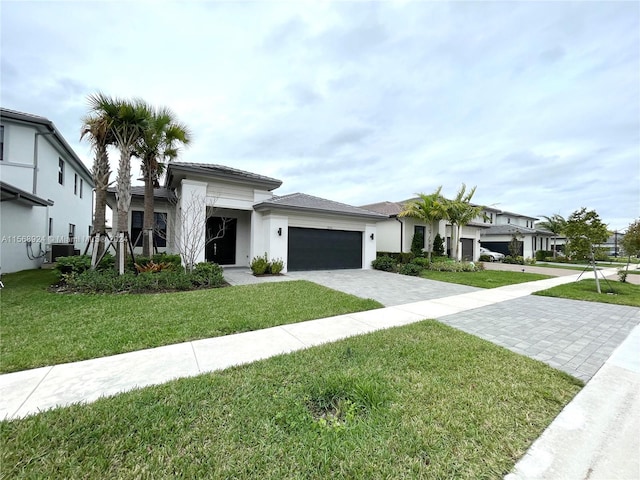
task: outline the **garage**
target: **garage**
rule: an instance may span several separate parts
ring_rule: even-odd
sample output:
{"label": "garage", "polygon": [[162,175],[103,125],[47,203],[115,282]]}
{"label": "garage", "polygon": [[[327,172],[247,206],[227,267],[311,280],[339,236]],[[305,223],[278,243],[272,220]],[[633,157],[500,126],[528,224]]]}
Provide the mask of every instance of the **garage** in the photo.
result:
{"label": "garage", "polygon": [[295,271],[335,269],[358,269],[362,268],[363,249],[362,232],[341,230],[288,227],[288,271]]}

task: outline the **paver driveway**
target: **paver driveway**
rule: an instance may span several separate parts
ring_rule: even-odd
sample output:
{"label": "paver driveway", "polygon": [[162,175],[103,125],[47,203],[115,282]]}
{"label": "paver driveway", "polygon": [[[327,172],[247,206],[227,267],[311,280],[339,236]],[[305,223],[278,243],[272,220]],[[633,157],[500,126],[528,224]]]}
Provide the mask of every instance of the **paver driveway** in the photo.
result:
{"label": "paver driveway", "polygon": [[[548,364],[585,381],[589,380],[640,320],[640,308],[529,295],[439,318],[442,322]],[[447,297],[483,289],[435,281],[372,270],[343,270],[339,271],[293,272],[286,275],[291,278],[309,280],[331,288],[362,297],[374,299],[389,307],[419,301]]]}

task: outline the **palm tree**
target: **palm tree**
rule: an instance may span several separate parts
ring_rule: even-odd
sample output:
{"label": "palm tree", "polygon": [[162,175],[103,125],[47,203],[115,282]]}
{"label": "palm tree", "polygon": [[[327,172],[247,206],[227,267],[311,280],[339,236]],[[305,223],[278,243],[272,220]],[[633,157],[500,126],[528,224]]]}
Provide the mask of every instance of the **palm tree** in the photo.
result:
{"label": "palm tree", "polygon": [[130,161],[135,144],[139,141],[146,126],[150,115],[148,106],[141,100],[137,99],[132,102],[98,93],[91,96],[91,103],[92,111],[96,116],[104,118],[109,124],[109,131],[120,154],[119,162],[116,180],[117,222],[116,230],[118,239],[117,258],[117,267],[121,275],[124,273],[125,243],[125,237],[128,233],[128,216],[131,199],[131,166]]}
{"label": "palm tree", "polygon": [[564,234],[566,227],[567,221],[559,214],[555,214],[550,217],[546,216],[542,216],[545,220],[545,221],[537,223],[537,226],[552,233],[553,235],[553,258],[556,259],[556,241],[557,237]]}
{"label": "palm tree", "polygon": [[466,186],[463,182],[455,198],[446,202],[447,217],[451,223],[452,235],[452,258],[458,259],[458,244],[460,240],[462,227],[466,225],[482,213],[484,206],[472,205],[470,201],[476,190],[475,186],[466,194]]}
{"label": "palm tree", "polygon": [[155,110],[151,110],[147,125],[139,141],[134,148],[134,153],[142,162],[142,171],[145,185],[144,196],[143,255],[149,257],[152,252],[153,232],[155,224],[154,217],[154,190],[158,185],[158,180],[164,168],[163,160],[172,160],[178,157],[179,151],[179,144],[188,145],[191,139],[191,135],[186,126],[176,121],[174,113],[166,107]]}
{"label": "palm tree", "polygon": [[431,262],[431,256],[433,247],[432,236],[433,223],[438,221],[447,217],[446,203],[441,194],[442,185],[435,192],[429,195],[421,193],[417,194],[419,198],[406,204],[404,210],[398,215],[401,217],[409,217],[419,219],[426,223],[429,227],[427,243],[427,247],[428,261]]}
{"label": "palm tree", "polygon": [[[97,236],[99,241],[93,259],[94,261],[101,257],[104,247],[104,237],[106,234],[106,202],[107,190],[111,173],[107,150],[108,146],[115,142],[111,134],[109,118],[103,115],[93,114],[84,117],[80,138],[82,139],[86,136],[92,145],[95,155],[92,170],[92,175],[95,186],[95,211],[93,221],[93,231]],[[89,100],[90,105],[94,105],[94,98],[90,95]],[[94,264],[91,268],[95,268]]]}

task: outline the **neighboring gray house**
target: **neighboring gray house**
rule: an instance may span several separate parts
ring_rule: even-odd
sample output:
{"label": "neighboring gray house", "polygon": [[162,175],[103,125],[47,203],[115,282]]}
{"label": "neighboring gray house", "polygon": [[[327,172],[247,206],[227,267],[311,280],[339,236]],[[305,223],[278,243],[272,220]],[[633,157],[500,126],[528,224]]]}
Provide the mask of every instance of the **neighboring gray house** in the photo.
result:
{"label": "neighboring gray house", "polygon": [[[272,192],[283,184],[280,180],[220,165],[199,163],[171,162],[167,166],[164,188],[155,191],[156,230],[166,232],[157,236],[156,241],[165,236],[166,242],[159,241],[158,250],[177,253],[181,241],[191,235],[203,240],[195,261],[209,261],[228,266],[248,266],[254,257],[266,254],[269,259],[283,259],[286,271],[328,269],[369,268],[376,255],[377,222],[385,220],[385,216],[356,207],[300,193],[278,196]],[[131,237],[135,241],[143,219],[143,190],[134,187],[129,218]],[[117,212],[115,208],[115,193],[110,193],[108,201],[113,210],[113,224],[117,225]]]}
{"label": "neighboring gray house", "polygon": [[91,173],[69,145],[52,121],[41,116],[0,108],[0,189],[1,193],[0,214],[0,233],[2,240],[0,247],[0,266],[2,273],[39,268],[45,260],[50,260],[52,254],[59,255],[73,254],[74,250],[81,250],[86,244],[92,223],[93,182]]}
{"label": "neighboring gray house", "polygon": [[553,248],[553,234],[540,228],[536,228],[535,223],[538,219],[534,217],[506,211],[496,211],[495,216],[495,220],[490,227],[481,234],[481,245],[490,250],[502,253],[506,255],[510,255],[510,251],[509,246],[514,238],[518,245],[519,254],[526,258],[535,258],[535,252],[539,250],[544,250],[551,251]]}

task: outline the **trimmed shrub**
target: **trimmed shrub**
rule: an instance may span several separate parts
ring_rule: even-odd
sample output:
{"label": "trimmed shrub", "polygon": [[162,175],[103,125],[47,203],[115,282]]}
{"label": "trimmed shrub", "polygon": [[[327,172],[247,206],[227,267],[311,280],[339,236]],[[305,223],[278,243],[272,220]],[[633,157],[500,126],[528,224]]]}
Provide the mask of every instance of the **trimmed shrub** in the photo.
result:
{"label": "trimmed shrub", "polygon": [[411,245],[411,252],[417,257],[422,256],[423,252],[424,244],[424,235],[420,232],[416,232],[413,237]]}
{"label": "trimmed shrub", "polygon": [[442,238],[439,233],[437,233],[434,239],[433,244],[433,248],[432,255],[439,256],[444,256],[445,251],[444,246],[444,241]]}
{"label": "trimmed shrub", "polygon": [[194,285],[205,286],[219,286],[224,283],[223,270],[221,266],[215,263],[201,262],[196,264],[191,275],[192,276],[191,280]]}
{"label": "trimmed shrub", "polygon": [[422,267],[420,268],[424,268],[428,267],[429,263],[430,263],[427,258],[423,257],[416,257],[410,262],[413,264]]}
{"label": "trimmed shrub", "polygon": [[281,259],[276,259],[271,261],[270,267],[271,273],[275,275],[279,275],[282,271],[284,268],[284,261]]}
{"label": "trimmed shrub", "polygon": [[158,264],[162,263],[165,264],[173,266],[168,268],[173,268],[174,270],[181,271],[183,270],[181,258],[179,254],[158,253],[158,254],[153,255],[151,259],[154,263]]}
{"label": "trimmed shrub", "polygon": [[423,269],[422,267],[414,263],[408,263],[400,266],[399,271],[400,274],[405,275],[414,276],[418,276]]}
{"label": "trimmed shrub", "polygon": [[535,254],[535,259],[538,261],[544,261],[549,257],[553,257],[553,251],[542,250],[538,250]]}
{"label": "trimmed shrub", "polygon": [[253,258],[250,264],[250,267],[254,275],[262,275],[266,273],[269,266],[269,261],[268,263],[266,252],[264,256],[258,256]]}
{"label": "trimmed shrub", "polygon": [[405,264],[409,264],[413,259],[417,258],[421,258],[420,257],[416,257],[413,252],[404,252],[398,254],[397,259],[400,263]]}
{"label": "trimmed shrub", "polygon": [[481,254],[479,258],[479,261],[484,262],[491,262],[491,258],[490,256],[486,254]]}
{"label": "trimmed shrub", "polygon": [[395,272],[397,268],[397,263],[394,259],[389,256],[383,256],[375,259],[372,263],[372,267],[375,269],[390,272]]}
{"label": "trimmed shrub", "polygon": [[523,257],[519,255],[514,257],[510,255],[504,256],[503,263],[510,264],[515,264],[524,265],[524,259]]}
{"label": "trimmed shrub", "polygon": [[91,268],[91,257],[87,255],[80,255],[76,256],[57,257],[55,269],[59,274],[72,275],[77,275]]}

